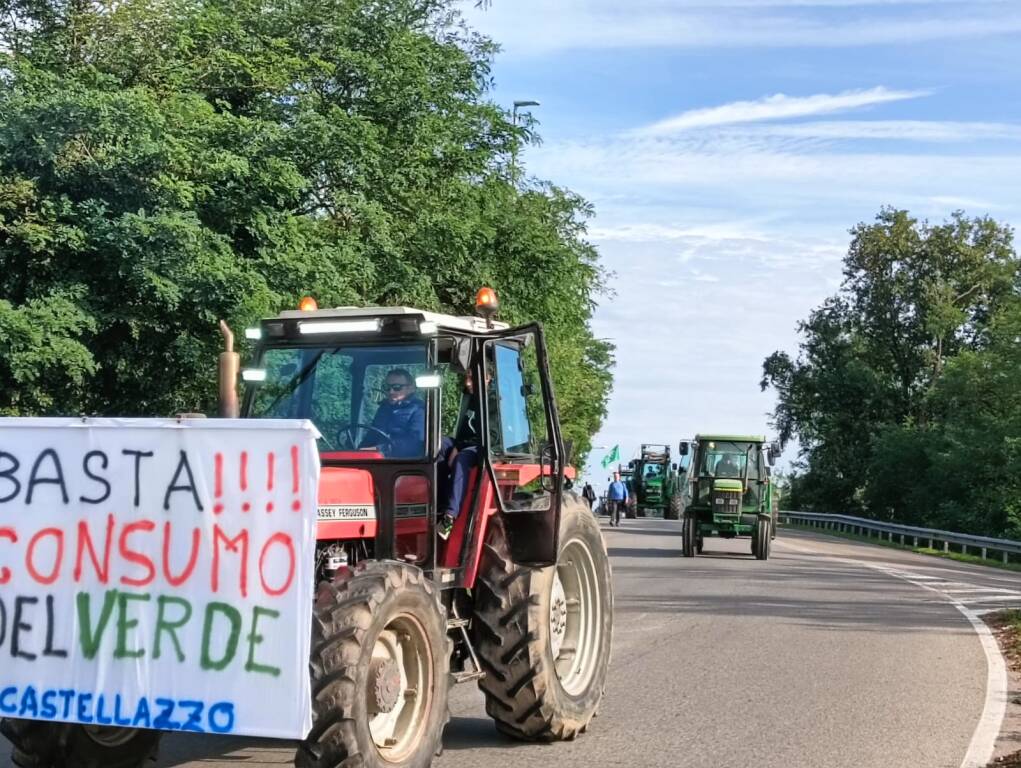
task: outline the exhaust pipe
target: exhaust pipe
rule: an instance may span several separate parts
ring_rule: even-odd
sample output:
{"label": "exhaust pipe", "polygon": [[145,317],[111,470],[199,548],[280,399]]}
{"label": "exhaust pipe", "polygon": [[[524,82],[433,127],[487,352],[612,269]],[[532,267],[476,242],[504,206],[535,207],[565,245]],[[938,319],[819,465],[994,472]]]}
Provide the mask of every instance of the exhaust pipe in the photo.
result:
{"label": "exhaust pipe", "polygon": [[239,354],[234,351],[234,335],[227,323],[221,319],[218,324],[224,339],[224,350],[219,354],[218,379],[219,418],[237,418],[239,414],[239,403],[236,384],[240,366]]}

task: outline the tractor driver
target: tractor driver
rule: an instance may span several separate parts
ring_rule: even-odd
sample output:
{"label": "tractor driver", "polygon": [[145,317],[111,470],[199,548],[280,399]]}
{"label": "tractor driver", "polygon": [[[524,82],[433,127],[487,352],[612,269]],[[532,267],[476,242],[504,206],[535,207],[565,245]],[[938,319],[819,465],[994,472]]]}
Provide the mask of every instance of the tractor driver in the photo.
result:
{"label": "tractor driver", "polygon": [[715,473],[717,477],[739,478],[741,474],[741,470],[737,461],[733,454],[726,453],[716,466]]}
{"label": "tractor driver", "polygon": [[[438,521],[438,534],[442,540],[448,539],[458,516],[461,511],[467,490],[471,470],[478,465],[481,446],[481,437],[478,431],[481,400],[476,391],[472,371],[465,372],[464,391],[468,396],[459,418],[457,432],[454,438],[444,437],[441,449],[441,461],[446,463],[449,473],[448,491],[445,508]],[[491,375],[487,370],[486,375],[487,392],[492,379]]]}
{"label": "tractor driver", "polygon": [[384,391],[386,399],[379,405],[371,426],[389,436],[389,444],[374,444],[373,439],[379,437],[378,433],[372,431],[363,441],[361,448],[374,448],[383,450],[388,458],[421,458],[425,451],[425,436],[426,412],[425,403],[418,396],[414,378],[405,368],[394,368],[385,376]]}

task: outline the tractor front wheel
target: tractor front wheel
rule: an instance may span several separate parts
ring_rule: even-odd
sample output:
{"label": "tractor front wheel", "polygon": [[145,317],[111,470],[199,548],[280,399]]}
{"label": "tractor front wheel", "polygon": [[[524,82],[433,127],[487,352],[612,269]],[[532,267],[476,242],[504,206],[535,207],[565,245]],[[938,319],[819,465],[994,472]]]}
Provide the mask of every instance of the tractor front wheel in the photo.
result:
{"label": "tractor front wheel", "polygon": [[556,567],[539,568],[513,564],[500,518],[491,519],[476,588],[474,631],[478,655],[486,676],[478,683],[486,698],[486,708],[499,730],[513,737],[533,741],[570,740],[585,731],[603,696],[612,640],[613,600],[610,564],[598,525],[581,507],[565,498],[560,521],[560,547]]}
{"label": "tractor front wheel", "polygon": [[691,515],[689,515],[684,518],[682,533],[682,553],[684,557],[692,557],[696,556],[698,537],[698,525],[697,518]]}
{"label": "tractor front wheel", "polygon": [[161,733],[154,730],[82,725],[23,720],[5,719],[0,724],[0,730],[14,745],[12,759],[15,764],[24,768],[140,768],[154,758]]}
{"label": "tractor front wheel", "polygon": [[298,749],[294,764],[299,768],[337,768],[356,765],[366,768],[427,768],[440,747],[443,729],[449,717],[447,702],[450,644],[446,630],[446,619],[436,588],[420,569],[396,562],[363,561],[350,577],[336,584],[322,584],[318,595],[313,625],[311,670],[314,720],[313,728]]}
{"label": "tractor front wheel", "polygon": [[770,546],[771,540],[770,521],[767,519],[760,518],[753,533],[753,544],[752,551],[756,558],[760,560],[767,560],[769,555]]}

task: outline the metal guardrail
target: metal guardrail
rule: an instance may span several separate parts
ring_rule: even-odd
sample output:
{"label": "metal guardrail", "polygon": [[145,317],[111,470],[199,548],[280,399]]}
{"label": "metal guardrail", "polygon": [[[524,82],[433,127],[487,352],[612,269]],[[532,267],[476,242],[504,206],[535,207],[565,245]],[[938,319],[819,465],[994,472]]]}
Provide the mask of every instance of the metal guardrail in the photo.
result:
{"label": "metal guardrail", "polygon": [[845,515],[780,511],[778,515],[780,521],[819,529],[851,533],[870,537],[876,535],[881,541],[886,537],[890,542],[898,535],[902,545],[907,543],[906,539],[911,539],[913,546],[918,547],[920,541],[926,541],[929,548],[934,549],[941,543],[943,552],[949,552],[951,545],[960,547],[962,553],[969,554],[969,548],[978,551],[983,559],[988,559],[988,552],[1001,552],[1002,562],[1007,563],[1011,554],[1021,555],[1021,542],[896,524]]}

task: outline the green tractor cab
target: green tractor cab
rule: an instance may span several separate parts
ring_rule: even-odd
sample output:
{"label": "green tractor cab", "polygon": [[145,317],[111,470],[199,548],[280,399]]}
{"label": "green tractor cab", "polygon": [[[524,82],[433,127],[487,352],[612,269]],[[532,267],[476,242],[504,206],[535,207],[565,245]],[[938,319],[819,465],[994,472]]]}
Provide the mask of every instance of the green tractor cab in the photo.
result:
{"label": "green tractor cab", "polygon": [[670,446],[664,445],[642,444],[639,458],[631,460],[629,467],[632,473],[631,485],[636,501],[636,513],[639,517],[652,516],[661,516],[667,519],[679,519],[679,506],[671,503],[677,491],[677,465],[671,462]]}
{"label": "green tractor cab", "polygon": [[752,554],[759,560],[768,559],[771,542],[775,536],[779,497],[770,469],[779,453],[778,445],[766,441],[765,436],[697,435],[694,440],[681,442],[679,447],[681,456],[692,456],[680,492],[684,510],[683,553],[686,558],[702,552],[704,539],[708,536],[727,538],[750,536]]}

